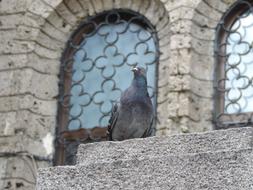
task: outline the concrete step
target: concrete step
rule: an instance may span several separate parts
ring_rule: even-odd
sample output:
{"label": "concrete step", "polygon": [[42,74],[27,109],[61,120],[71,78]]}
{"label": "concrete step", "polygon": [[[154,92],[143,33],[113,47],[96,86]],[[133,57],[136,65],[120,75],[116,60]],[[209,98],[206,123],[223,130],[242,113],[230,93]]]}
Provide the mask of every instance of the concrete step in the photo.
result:
{"label": "concrete step", "polygon": [[49,190],[92,189],[115,190],[122,189],[131,190],[140,190],[144,189],[151,190],[164,190],[168,189],[175,190],[202,190],[206,189],[217,190],[253,190],[253,158],[252,149],[242,149],[234,151],[230,150],[201,153],[193,153],[181,155],[165,155],[161,154],[157,158],[153,153],[153,157],[144,158],[132,158],[128,160],[122,160],[110,162],[91,163],[86,165],[66,166],[39,169],[37,181],[37,190]]}
{"label": "concrete step", "polygon": [[116,160],[126,160],[134,158],[145,158],[156,155],[157,156],[176,155],[194,153],[201,153],[210,151],[231,150],[247,149],[252,147],[253,137],[253,128],[238,128],[234,129],[213,131],[204,133],[187,134],[175,135],[167,137],[154,137],[142,139],[135,139],[118,142],[108,142],[110,141],[103,142],[86,144],[80,145],[77,155],[77,164],[87,164],[101,162],[112,162]]}

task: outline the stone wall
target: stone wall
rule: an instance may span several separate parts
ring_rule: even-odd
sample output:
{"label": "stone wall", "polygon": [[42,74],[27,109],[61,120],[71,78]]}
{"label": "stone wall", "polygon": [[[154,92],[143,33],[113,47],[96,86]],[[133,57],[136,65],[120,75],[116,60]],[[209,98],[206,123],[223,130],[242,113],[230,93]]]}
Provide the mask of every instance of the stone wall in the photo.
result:
{"label": "stone wall", "polygon": [[93,15],[104,10],[119,8],[130,9],[139,12],[148,18],[157,29],[161,54],[159,64],[158,97],[158,111],[157,135],[166,135],[175,133],[213,130],[212,120],[213,94],[214,47],[215,29],[222,15],[235,0],[95,0],[0,0],[0,82],[0,179],[0,187],[8,189],[33,189],[35,181],[37,168],[51,165],[53,154],[53,141],[56,124],[58,86],[58,78],[60,67],[60,59],[66,43],[71,34],[88,15]]}

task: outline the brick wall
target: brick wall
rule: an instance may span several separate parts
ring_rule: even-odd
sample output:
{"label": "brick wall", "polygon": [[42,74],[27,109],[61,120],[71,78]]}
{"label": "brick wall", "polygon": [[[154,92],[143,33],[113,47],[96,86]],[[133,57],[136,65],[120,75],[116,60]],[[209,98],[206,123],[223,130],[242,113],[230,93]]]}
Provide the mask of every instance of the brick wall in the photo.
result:
{"label": "brick wall", "polygon": [[54,133],[56,125],[58,82],[61,54],[70,35],[88,15],[93,15],[104,10],[109,10],[115,8],[122,8],[134,10],[146,16],[157,29],[161,54],[159,64],[158,97],[158,112],[157,135],[166,135],[176,133],[212,130],[213,87],[214,51],[215,29],[222,15],[234,0],[95,0],[0,0],[0,82],[0,167],[0,187],[8,189],[34,189],[37,168],[50,165],[53,154],[53,145]]}

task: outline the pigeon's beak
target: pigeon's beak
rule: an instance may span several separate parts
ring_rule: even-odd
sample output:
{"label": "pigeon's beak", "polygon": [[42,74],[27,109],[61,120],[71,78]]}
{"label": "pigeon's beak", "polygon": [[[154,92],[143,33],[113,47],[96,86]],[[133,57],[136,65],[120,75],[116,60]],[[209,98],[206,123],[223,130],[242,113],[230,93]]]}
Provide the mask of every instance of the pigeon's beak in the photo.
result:
{"label": "pigeon's beak", "polygon": [[139,70],[138,69],[137,67],[134,67],[130,70],[133,71],[134,73]]}

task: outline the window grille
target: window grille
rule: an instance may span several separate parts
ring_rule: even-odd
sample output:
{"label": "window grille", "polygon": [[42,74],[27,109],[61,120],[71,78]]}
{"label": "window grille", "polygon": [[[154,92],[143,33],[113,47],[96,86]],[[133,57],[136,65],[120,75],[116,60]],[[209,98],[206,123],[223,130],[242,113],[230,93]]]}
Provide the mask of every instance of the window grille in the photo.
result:
{"label": "window grille", "polygon": [[216,106],[216,116],[215,120],[218,128],[222,128],[242,126],[248,126],[252,124],[253,102],[253,86],[252,82],[253,78],[253,48],[252,50],[253,42],[253,9],[251,1],[242,0],[239,1],[230,8],[221,20],[217,30],[216,56],[217,60],[216,80],[216,93],[217,97]]}

